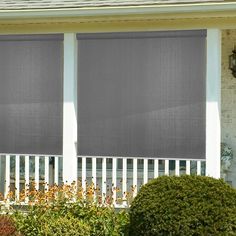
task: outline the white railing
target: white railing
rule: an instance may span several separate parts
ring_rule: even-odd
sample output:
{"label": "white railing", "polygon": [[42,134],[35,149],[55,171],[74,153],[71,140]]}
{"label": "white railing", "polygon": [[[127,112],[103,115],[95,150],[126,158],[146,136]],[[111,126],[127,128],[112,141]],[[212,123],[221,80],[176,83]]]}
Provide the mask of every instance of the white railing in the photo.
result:
{"label": "white railing", "polygon": [[[205,175],[205,160],[201,159],[197,160],[151,158],[131,157],[113,157],[91,156],[78,156],[78,170],[77,175],[84,192],[92,184],[103,199],[112,194],[112,201],[116,204],[119,199],[124,200],[126,199],[128,193],[131,197],[135,197],[141,185],[145,184],[150,180],[159,176],[166,175],[175,175],[190,174]],[[0,192],[6,197],[9,192],[10,191],[15,193],[15,199],[18,200],[21,192],[28,188],[33,182],[35,185],[35,190],[47,189],[49,185],[60,184],[62,183],[62,173],[63,169],[61,156],[43,155],[0,154]]]}
{"label": "white railing", "polygon": [[15,192],[15,199],[18,200],[20,196],[20,192],[25,190],[25,189],[29,188],[30,184],[34,183],[36,190],[43,189],[47,189],[48,185],[59,184],[62,182],[62,156],[42,155],[37,155],[29,154],[31,155],[15,154],[0,154],[0,191],[5,198],[9,192]]}
{"label": "white railing", "polygon": [[141,185],[146,183],[150,180],[159,176],[166,175],[177,175],[188,174],[205,175],[205,160],[201,159],[196,160],[172,159],[152,158],[130,157],[114,157],[78,156],[78,177],[81,181],[84,191],[88,185],[92,183],[99,188],[101,188],[101,195],[106,196],[110,190],[120,190],[118,191],[113,191],[113,200],[115,203],[118,198],[125,198],[126,192],[130,193],[134,196],[136,196],[137,192]]}

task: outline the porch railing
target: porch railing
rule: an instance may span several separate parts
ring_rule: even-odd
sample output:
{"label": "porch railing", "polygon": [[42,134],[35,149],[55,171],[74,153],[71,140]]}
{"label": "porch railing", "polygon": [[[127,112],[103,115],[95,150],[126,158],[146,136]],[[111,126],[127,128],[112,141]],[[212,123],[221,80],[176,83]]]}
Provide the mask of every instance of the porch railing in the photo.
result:
{"label": "porch railing", "polygon": [[50,185],[62,183],[62,156],[37,155],[29,154],[31,155],[15,154],[0,154],[0,192],[5,198],[9,192],[15,192],[15,196],[16,200],[19,200],[20,192],[28,187],[31,183],[35,184],[35,190],[46,188]]}
{"label": "porch railing", "polygon": [[118,191],[113,191],[113,200],[115,204],[117,199],[125,199],[125,194],[130,193],[135,197],[140,187],[140,186],[146,183],[150,180],[159,176],[166,175],[177,175],[188,174],[205,175],[205,160],[194,160],[172,159],[152,158],[130,157],[117,157],[85,156],[78,156],[78,178],[81,179],[82,187],[84,190],[91,183],[101,189],[101,196],[106,196],[111,190],[118,189]]}
{"label": "porch railing", "polygon": [[[77,175],[84,191],[91,184],[101,191],[101,196],[105,197],[109,192],[111,190],[119,190],[113,192],[114,203],[119,198],[125,198],[126,192],[132,192],[133,197],[136,195],[140,186],[146,183],[150,180],[159,176],[166,175],[175,175],[190,174],[205,175],[205,160],[201,159],[196,160],[152,158],[136,157],[114,157],[92,156],[78,156],[78,162]],[[41,155],[4,154],[0,154],[0,192],[6,197],[9,191],[15,191],[15,195],[16,199],[19,199],[20,193],[23,190],[33,182],[35,183],[35,188],[38,189],[46,188],[50,185],[62,183],[63,169],[61,156]]]}

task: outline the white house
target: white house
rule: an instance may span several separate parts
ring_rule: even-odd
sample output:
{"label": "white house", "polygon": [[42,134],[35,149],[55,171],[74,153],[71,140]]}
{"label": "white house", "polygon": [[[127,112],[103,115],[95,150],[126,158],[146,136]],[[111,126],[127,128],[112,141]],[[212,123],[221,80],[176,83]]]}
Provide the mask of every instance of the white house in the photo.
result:
{"label": "white house", "polygon": [[[83,187],[91,180],[101,186],[102,192],[106,193],[107,185],[120,186],[125,193],[131,185],[138,186],[152,178],[165,174],[199,174],[221,178],[220,143],[225,142],[236,152],[236,111],[234,107],[236,103],[236,81],[228,67],[228,58],[235,44],[236,2],[232,1],[183,0],[175,1],[165,0],[119,1],[105,0],[78,1],[68,0],[34,1],[28,0],[0,1],[0,120],[1,192],[6,194],[9,188],[16,189],[16,194],[33,180],[38,188],[43,181],[51,184],[66,181],[71,182],[81,179]],[[236,187],[236,159],[227,173],[226,180]]]}

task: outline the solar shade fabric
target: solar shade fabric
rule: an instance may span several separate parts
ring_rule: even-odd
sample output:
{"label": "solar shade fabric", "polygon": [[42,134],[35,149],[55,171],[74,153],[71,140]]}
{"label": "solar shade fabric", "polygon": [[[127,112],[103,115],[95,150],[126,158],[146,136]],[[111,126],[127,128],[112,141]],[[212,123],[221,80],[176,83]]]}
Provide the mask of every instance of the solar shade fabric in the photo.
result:
{"label": "solar shade fabric", "polygon": [[205,158],[206,77],[206,33],[203,29],[195,31],[186,31],[123,33],[95,34],[78,34],[78,151],[78,155],[149,157],[178,158],[194,159]]}
{"label": "solar shade fabric", "polygon": [[63,35],[17,35],[15,36],[0,36],[0,153],[33,154],[62,154],[62,134],[63,94]]}

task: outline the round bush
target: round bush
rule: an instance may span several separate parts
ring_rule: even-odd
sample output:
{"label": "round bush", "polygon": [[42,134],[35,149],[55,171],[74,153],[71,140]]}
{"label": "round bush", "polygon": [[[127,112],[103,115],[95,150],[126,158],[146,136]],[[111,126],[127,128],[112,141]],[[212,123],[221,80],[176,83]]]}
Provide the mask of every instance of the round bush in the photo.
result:
{"label": "round bush", "polygon": [[155,235],[188,236],[193,235],[198,236],[236,235],[236,190],[231,187],[223,181],[208,177],[196,176],[184,176],[178,177],[163,176],[149,182],[147,185],[142,186],[138,194],[132,203],[130,210],[130,236],[150,236]]}

